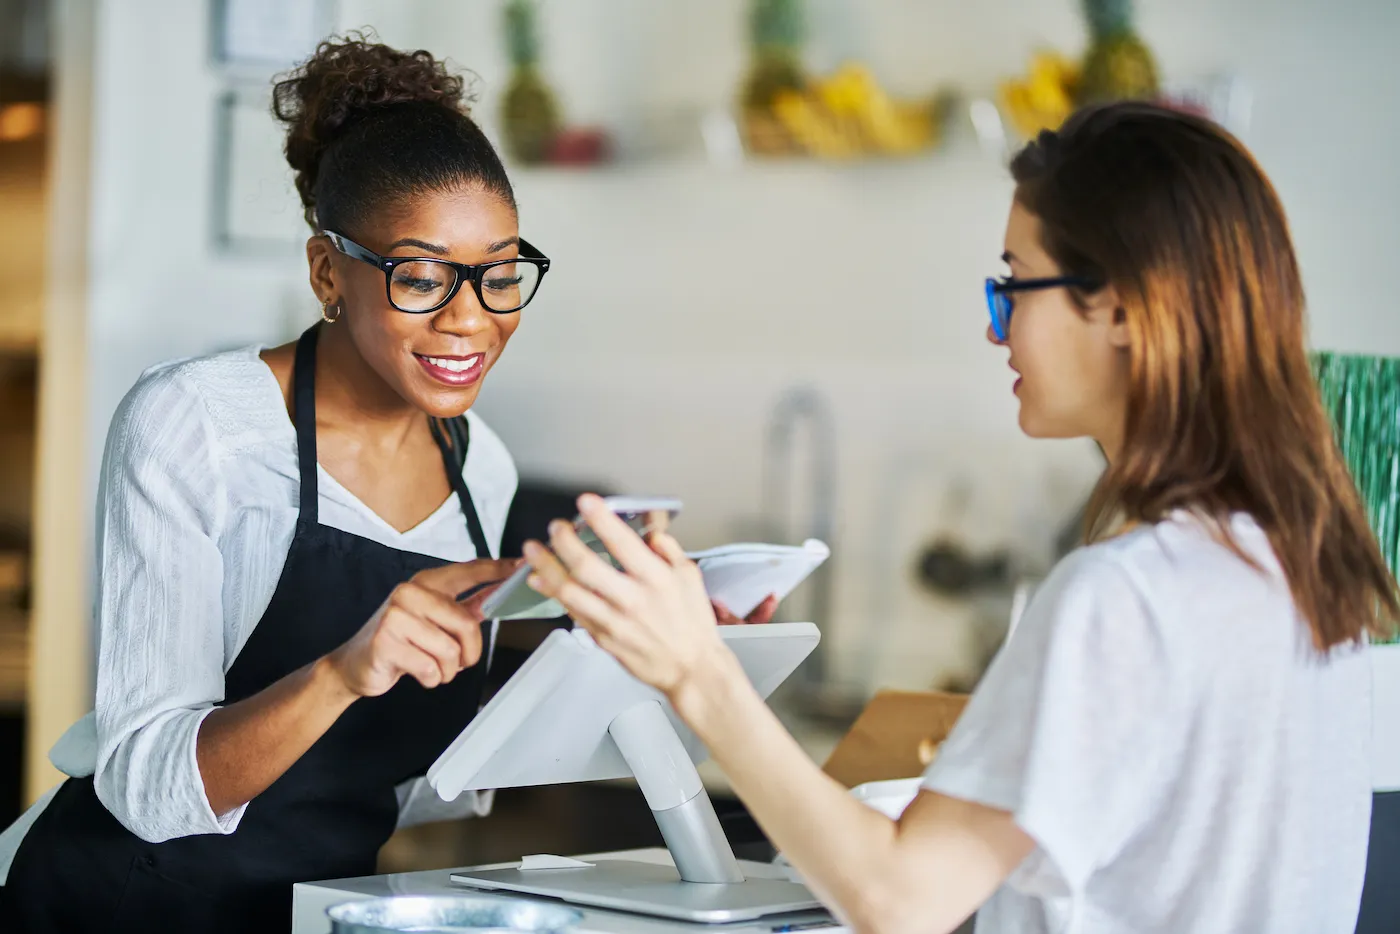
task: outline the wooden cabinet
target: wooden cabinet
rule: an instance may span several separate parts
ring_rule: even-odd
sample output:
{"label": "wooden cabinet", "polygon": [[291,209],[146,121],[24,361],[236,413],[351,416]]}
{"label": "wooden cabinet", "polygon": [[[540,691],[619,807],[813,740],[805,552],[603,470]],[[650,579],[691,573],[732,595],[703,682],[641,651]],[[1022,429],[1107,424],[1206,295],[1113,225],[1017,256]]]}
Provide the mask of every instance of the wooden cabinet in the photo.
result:
{"label": "wooden cabinet", "polygon": [[44,187],[45,145],[43,135],[13,141],[0,141],[0,352],[34,352],[38,345],[43,315],[46,238]]}
{"label": "wooden cabinet", "polygon": [[46,259],[48,248],[45,195],[46,139],[42,133],[13,138],[15,121],[6,119],[6,105],[0,104],[0,133],[0,828],[16,815],[24,802],[25,760],[23,749],[30,683],[31,628],[35,471],[38,431],[37,411],[40,343],[45,306]]}

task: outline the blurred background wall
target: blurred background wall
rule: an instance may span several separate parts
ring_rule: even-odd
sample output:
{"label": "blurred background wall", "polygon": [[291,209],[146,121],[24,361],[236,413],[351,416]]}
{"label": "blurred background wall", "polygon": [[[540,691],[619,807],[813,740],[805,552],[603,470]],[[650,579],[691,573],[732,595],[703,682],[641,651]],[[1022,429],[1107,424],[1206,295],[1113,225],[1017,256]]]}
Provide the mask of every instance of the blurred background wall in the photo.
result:
{"label": "blurred background wall", "polygon": [[[835,512],[833,600],[825,625],[837,676],[863,686],[923,687],[966,677],[983,659],[980,625],[1005,613],[1009,590],[988,602],[934,594],[912,574],[924,546],[944,538],[974,556],[1005,555],[1019,574],[1043,571],[1100,467],[1092,445],[1028,441],[1019,435],[1004,354],[985,343],[982,277],[996,273],[1010,188],[1002,154],[978,143],[964,105],[953,112],[942,148],[917,158],[836,165],[810,160],[716,160],[701,131],[730,108],[747,66],[744,0],[545,0],[540,6],[542,68],[572,122],[608,127],[620,158],[595,168],[513,168],[524,235],[555,259],[554,269],[481,397],[480,410],[510,446],[525,477],[679,495],[687,502],[680,533],[695,548],[767,534],[803,535],[803,518],[828,506]],[[91,507],[103,440],[113,409],[144,367],[168,358],[292,338],[318,314],[306,281],[299,210],[279,161],[277,128],[264,112],[274,66],[232,66],[214,61],[213,0],[57,0],[48,19],[54,31],[91,29],[88,175],[88,233],[71,247],[86,303],[86,331],[48,333],[48,343],[81,342],[83,469],[81,567],[91,567]],[[1387,273],[1400,236],[1399,109],[1400,4],[1387,0],[1140,0],[1137,22],[1167,76],[1188,82],[1226,71],[1242,79],[1253,103],[1242,135],[1276,183],[1290,214],[1310,296],[1316,346],[1400,354],[1400,326]],[[810,0],[809,64],[818,72],[861,59],[891,91],[912,94],[954,85],[966,100],[989,95],[1039,47],[1082,48],[1083,18],[1072,0]],[[343,0],[324,6],[335,30],[371,26],[387,44],[424,48],[478,74],[478,119],[499,140],[498,104],[509,73],[498,0]],[[818,443],[803,430],[784,483],[795,521],[774,530],[762,484],[766,432],[780,398],[805,386],[831,411],[836,495],[822,504],[805,494]],[[256,203],[233,203],[234,220],[259,233],[251,242],[222,242],[213,232],[230,219],[218,185],[233,152]],[[3,0],[0,22],[20,22],[20,1]],[[9,31],[0,48],[33,49],[33,41]]]}
{"label": "blurred background wall", "polygon": [[[688,503],[682,531],[698,547],[753,534],[760,511],[761,452],[767,418],[784,389],[802,384],[822,391],[836,416],[838,549],[831,630],[837,664],[875,663],[882,682],[921,686],[969,661],[965,608],[922,595],[908,579],[917,546],[947,533],[977,552],[1005,548],[1040,563],[1097,471],[1097,454],[1084,444],[1031,442],[1018,435],[1004,356],[984,343],[981,276],[995,273],[1010,185],[1001,161],[977,146],[957,119],[943,151],[908,162],[843,166],[787,161],[718,165],[686,150],[646,155],[650,138],[729,106],[747,63],[741,0],[654,4],[645,0],[552,0],[541,5],[543,69],[571,118],[612,128],[625,158],[600,169],[515,169],[523,233],[557,261],[543,291],[483,393],[480,409],[510,446],[525,474],[605,482],[621,490],[677,493]],[[162,359],[250,342],[287,340],[314,318],[291,191],[286,187],[287,244],[245,256],[217,251],[209,240],[219,96],[232,82],[211,60],[207,4],[117,0],[99,4],[95,66],[89,424],[93,473],[111,410],[144,366]],[[1290,212],[1310,293],[1315,343],[1341,349],[1400,350],[1400,324],[1385,275],[1397,240],[1400,58],[1400,5],[1388,0],[1148,0],[1139,4],[1139,24],[1168,74],[1194,78],[1227,68],[1245,78],[1255,97],[1245,138],[1275,181]],[[911,92],[945,83],[984,94],[1040,45],[1079,47],[1084,29],[1075,3],[812,0],[809,53],[818,70],[851,58],[869,62],[889,88]],[[479,74],[479,118],[498,139],[497,106],[509,69],[495,0],[343,0],[334,11],[338,28],[371,25],[388,44],[425,48]],[[248,143],[276,165],[278,141],[272,120],[247,119]],[[872,663],[859,645],[881,629],[892,634]],[[260,107],[258,74],[241,83]]]}

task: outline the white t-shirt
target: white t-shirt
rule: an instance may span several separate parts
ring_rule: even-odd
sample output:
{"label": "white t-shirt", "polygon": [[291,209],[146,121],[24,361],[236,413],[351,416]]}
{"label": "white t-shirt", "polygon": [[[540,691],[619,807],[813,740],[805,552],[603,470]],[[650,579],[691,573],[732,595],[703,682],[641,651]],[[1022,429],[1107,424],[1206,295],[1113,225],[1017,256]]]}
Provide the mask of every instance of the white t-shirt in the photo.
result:
{"label": "white t-shirt", "polygon": [[[246,807],[216,816],[208,804],[195,759],[195,741],[201,720],[223,699],[224,677],[269,604],[292,540],[298,513],[299,480],[295,433],[280,386],[254,347],[161,365],[144,373],[112,418],[99,485],[97,594],[98,664],[96,709],[68,730],[49,754],[56,767],[70,776],[94,775],[99,798],[121,823],[142,839],[157,841],[194,834],[234,832]],[[318,467],[319,522],[399,549],[456,561],[477,557],[455,493],[419,525],[401,534]],[[468,412],[472,437],[463,471],[489,545],[497,549],[517,483],[516,469],[504,445],[480,418]],[[421,778],[399,787],[400,825],[486,811],[490,793],[443,803]],[[48,795],[0,836],[0,882],[24,833],[47,802]]]}
{"label": "white t-shirt", "polygon": [[981,934],[1229,934],[1353,934],[1364,875],[1370,812],[1370,669],[1364,649],[1349,647],[1318,657],[1263,531],[1245,515],[1231,522],[1236,542],[1266,570],[1255,570],[1212,538],[1202,523],[1180,513],[1170,520],[1079,550],[1061,563],[1038,591],[1013,635],[989,669],[924,780],[927,789],[1009,811],[1038,846],[978,913]]}

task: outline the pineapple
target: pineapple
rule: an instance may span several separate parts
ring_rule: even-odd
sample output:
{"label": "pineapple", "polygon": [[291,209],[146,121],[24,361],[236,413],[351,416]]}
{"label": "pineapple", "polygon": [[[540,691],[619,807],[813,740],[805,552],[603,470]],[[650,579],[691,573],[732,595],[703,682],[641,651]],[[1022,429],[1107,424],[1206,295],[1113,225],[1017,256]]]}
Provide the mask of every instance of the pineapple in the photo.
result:
{"label": "pineapple", "polygon": [[1132,0],[1083,0],[1084,11],[1090,27],[1091,44],[1085,59],[1078,99],[1079,104],[1122,99],[1151,99],[1158,93],[1158,76],[1156,64],[1150,51],[1133,30]]}
{"label": "pineapple", "polygon": [[543,162],[547,158],[552,144],[560,129],[559,109],[553,94],[538,70],[538,42],[535,0],[508,0],[505,9],[505,28],[508,47],[514,70],[501,102],[505,144],[513,159],[526,164]]}
{"label": "pineapple", "polygon": [[742,92],[742,105],[745,110],[770,110],[776,98],[784,91],[802,91],[807,83],[800,59],[805,29],[802,0],[752,0],[749,21],[750,40],[754,62]]}

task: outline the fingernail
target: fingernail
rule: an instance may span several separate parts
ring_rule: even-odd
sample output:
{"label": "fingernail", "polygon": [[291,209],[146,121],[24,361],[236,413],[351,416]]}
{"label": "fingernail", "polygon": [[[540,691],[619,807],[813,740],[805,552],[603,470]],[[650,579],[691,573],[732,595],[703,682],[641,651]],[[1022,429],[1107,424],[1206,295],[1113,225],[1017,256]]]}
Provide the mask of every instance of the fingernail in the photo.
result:
{"label": "fingernail", "polygon": [[526,584],[532,589],[537,591],[541,590],[542,580],[538,574],[532,574],[527,577]]}
{"label": "fingernail", "polygon": [[561,533],[567,524],[565,521],[557,519],[550,521],[548,528],[549,533],[552,537]]}
{"label": "fingernail", "polygon": [[517,563],[523,563],[524,561],[533,557],[538,553],[542,546],[537,542],[533,540],[527,540],[524,544],[522,549],[525,557]]}

